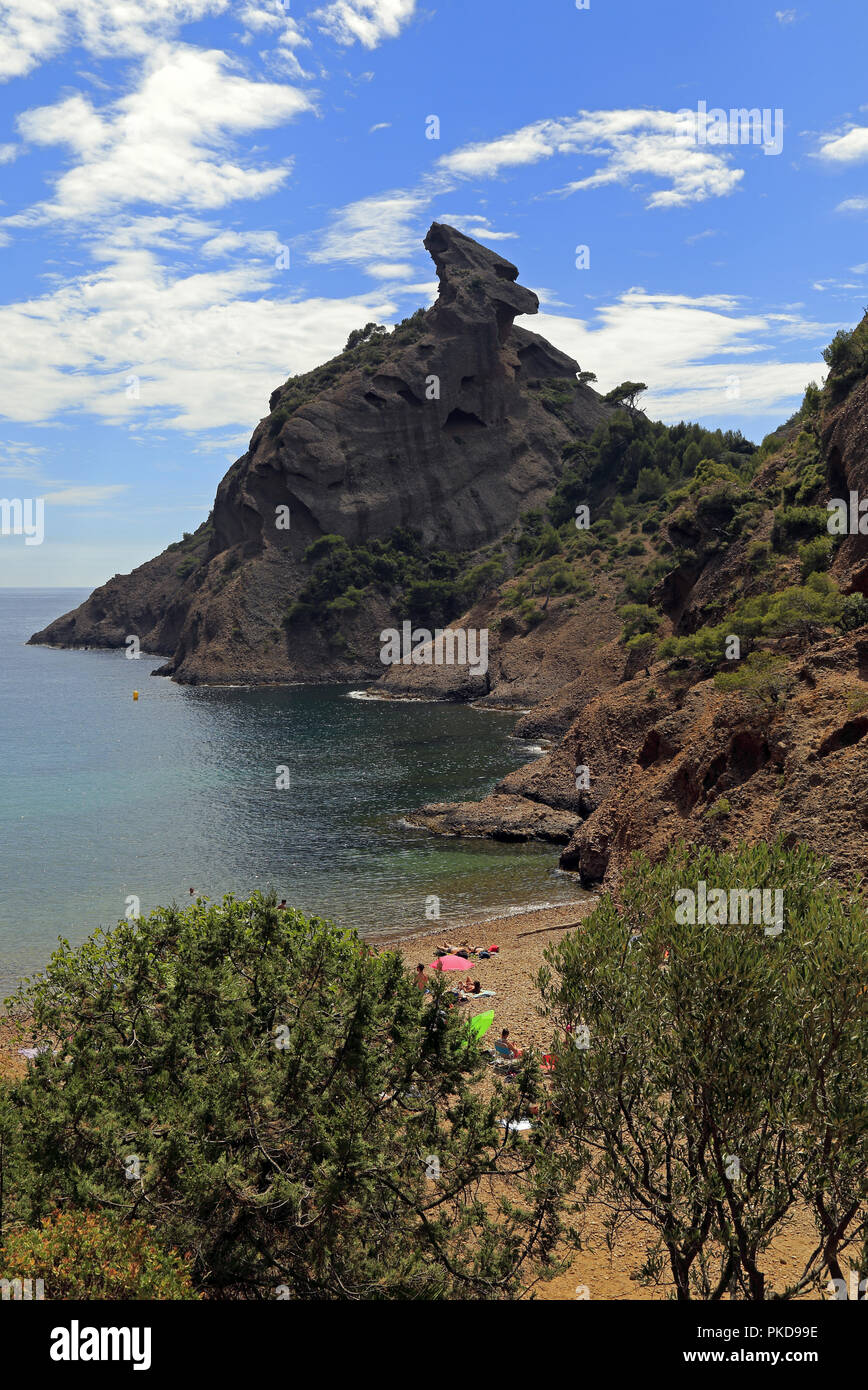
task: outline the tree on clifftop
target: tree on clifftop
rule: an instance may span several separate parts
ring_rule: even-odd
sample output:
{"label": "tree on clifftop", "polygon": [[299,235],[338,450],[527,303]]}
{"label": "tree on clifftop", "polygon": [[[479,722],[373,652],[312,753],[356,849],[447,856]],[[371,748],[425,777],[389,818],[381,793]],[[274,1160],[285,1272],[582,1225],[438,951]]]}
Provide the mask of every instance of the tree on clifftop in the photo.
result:
{"label": "tree on clifftop", "polygon": [[604,402],[615,405],[625,405],[635,410],[638,397],[648,388],[645,383],[630,381],[624,381],[608,392],[603,398]]}

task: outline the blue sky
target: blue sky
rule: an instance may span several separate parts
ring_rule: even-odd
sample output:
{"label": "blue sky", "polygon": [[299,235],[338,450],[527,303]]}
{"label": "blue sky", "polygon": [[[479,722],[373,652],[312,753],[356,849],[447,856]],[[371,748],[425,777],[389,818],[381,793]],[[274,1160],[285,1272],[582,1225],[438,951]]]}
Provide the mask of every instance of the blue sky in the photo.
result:
{"label": "blue sky", "polygon": [[[795,409],[808,380],[822,376],[821,347],[868,305],[868,111],[865,0],[826,0],[780,9],[761,0],[708,4],[597,0],[580,10],[573,0],[319,0],[0,0],[0,497],[45,499],[45,542],[26,547],[20,536],[0,536],[0,585],[94,585],[147,559],[206,517],[219,478],[245,445],[274,385],[340,351],[350,330],[371,319],[392,323],[435,296],[434,270],[420,242],[432,219],[450,221],[512,259],[543,303],[531,326],[574,355],[606,388],[627,377],[647,381],[649,415],[737,427],[758,439]],[[783,114],[781,152],[773,154],[733,133],[720,144],[698,111],[753,107]],[[576,246],[589,247],[588,268],[576,268]]]}

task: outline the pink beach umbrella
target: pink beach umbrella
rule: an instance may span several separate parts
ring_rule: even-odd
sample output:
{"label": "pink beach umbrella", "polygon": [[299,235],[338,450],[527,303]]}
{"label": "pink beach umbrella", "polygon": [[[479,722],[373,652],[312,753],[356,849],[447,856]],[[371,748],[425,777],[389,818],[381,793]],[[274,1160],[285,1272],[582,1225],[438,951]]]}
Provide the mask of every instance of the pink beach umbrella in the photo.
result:
{"label": "pink beach umbrella", "polygon": [[469,959],[459,956],[450,954],[442,957],[438,957],[429,967],[435,970],[452,971],[464,971],[470,969],[472,963]]}

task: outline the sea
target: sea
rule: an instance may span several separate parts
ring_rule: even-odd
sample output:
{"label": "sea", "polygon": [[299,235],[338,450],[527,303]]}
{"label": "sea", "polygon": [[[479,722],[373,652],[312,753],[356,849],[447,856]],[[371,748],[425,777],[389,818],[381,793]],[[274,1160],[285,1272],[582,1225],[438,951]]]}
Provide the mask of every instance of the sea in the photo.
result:
{"label": "sea", "polygon": [[377,700],[354,686],[184,687],[152,674],[159,657],[128,658],[125,651],[68,651],[26,646],[27,637],[86,598],[86,589],[0,589],[0,999],[19,979],[43,968],[61,937],[74,945],[128,915],[190,900],[190,888],[214,900],[273,889],[294,907],[370,934],[398,935],[495,916],[587,897],[572,876],[557,870],[557,847],[438,837],[407,825],[405,817],[425,802],[480,798],[507,773],[543,751],[512,736],[516,716],[461,705]]}

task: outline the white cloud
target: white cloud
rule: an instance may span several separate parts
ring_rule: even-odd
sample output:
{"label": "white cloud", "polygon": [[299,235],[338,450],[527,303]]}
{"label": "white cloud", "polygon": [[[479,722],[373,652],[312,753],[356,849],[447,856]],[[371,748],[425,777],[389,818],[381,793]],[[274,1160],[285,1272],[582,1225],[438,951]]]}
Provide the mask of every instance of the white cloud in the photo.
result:
{"label": "white cloud", "polygon": [[127,490],[128,484],[112,484],[110,485],[75,485],[44,494],[44,502],[56,506],[89,506],[109,500]]}
{"label": "white cloud", "polygon": [[145,54],[155,42],[176,32],[180,25],[227,9],[227,0],[116,0],[16,0],[2,0],[0,7],[0,81],[22,76],[69,46],[81,46],[96,56]]}
{"label": "white cloud", "polygon": [[479,214],[454,214],[444,213],[437,215],[435,220],[444,222],[455,227],[471,237],[484,241],[494,241],[514,239],[519,235],[514,232],[497,231],[491,227],[489,219]]}
{"label": "white cloud", "polygon": [[332,0],[332,2],[313,12],[311,17],[322,30],[344,45],[350,45],[357,41],[368,49],[373,49],[384,39],[398,37],[402,29],[414,16],[416,9],[416,0]]}
{"label": "white cloud", "polygon": [[868,127],[854,127],[842,135],[830,135],[821,137],[822,142],[817,157],[835,165],[849,165],[868,159]]}
{"label": "white cloud", "polygon": [[239,251],[252,253],[256,256],[275,258],[286,248],[274,231],[258,231],[238,232],[231,230],[225,230],[208,239],[202,246],[202,253],[209,258],[225,257]]}
{"label": "white cloud", "polygon": [[683,418],[700,419],[716,415],[743,415],[786,414],[801,396],[808,381],[825,371],[820,357],[794,362],[778,360],[787,341],[806,335],[825,336],[829,325],[810,324],[792,315],[762,315],[742,313],[736,299],[723,295],[694,298],[680,295],[651,294],[636,288],[597,310],[595,322],[544,313],[518,321],[543,335],[598,375],[599,389],[605,391],[624,379],[645,380],[650,388],[642,403],[650,416],[672,422]]}
{"label": "white cloud", "polygon": [[776,10],[775,17],[780,24],[785,25],[795,22],[798,16],[796,9],[789,9],[785,10]]}
{"label": "white cloud", "polygon": [[[414,189],[395,190],[358,201],[339,210],[311,256],[314,261],[342,261],[370,266],[380,263],[384,244],[399,257],[417,253],[424,212],[436,198],[455,190],[461,180],[495,177],[502,172],[553,158],[583,155],[606,161],[594,174],[559,191],[568,192],[614,183],[634,184],[641,176],[659,177],[669,185],[648,196],[648,207],[679,206],[731,193],[743,177],[743,171],[729,166],[726,154],[692,144],[699,118],[696,112],[600,111],[557,120],[543,120],[496,139],[464,146],[438,159],[433,171]],[[516,233],[495,230],[483,214],[442,215],[441,219],[484,241],[514,240]]]}
{"label": "white cloud", "polygon": [[19,152],[19,146],[10,143],[0,144],[0,164],[9,163],[14,160]]}
{"label": "white cloud", "polygon": [[391,122],[380,122],[371,126],[368,133],[374,133],[382,130],[391,128],[392,124]]}
{"label": "white cloud", "polygon": [[4,439],[0,443],[0,478],[15,478],[31,480],[38,484],[42,479],[42,461],[45,451],[44,446],[36,445],[24,441]]}
{"label": "white cloud", "polygon": [[838,212],[861,212],[868,211],[868,197],[864,196],[857,196],[845,200],[838,204],[835,210]]}
{"label": "white cloud", "polygon": [[189,431],[249,429],[264,412],[270,392],[285,376],[308,370],[341,351],[350,330],[372,319],[388,321],[396,316],[393,294],[381,290],[344,299],[277,297],[280,271],[249,258],[201,273],[176,273],[161,264],[149,250],[133,249],[39,298],[0,307],[0,399],[6,419],[39,423],[73,412],[132,427],[138,433],[167,427]]}
{"label": "white cloud", "polygon": [[399,262],[381,262],[371,264],[366,267],[367,273],[376,279],[385,280],[405,280],[413,276],[413,267],[409,263]]}
{"label": "white cloud", "polygon": [[277,43],[277,57],[296,77],[307,77],[294,52],[298,48],[311,48],[311,42],[304,35],[300,26],[288,12],[288,4],[284,5],[281,0],[248,0],[241,7],[239,18],[244,26],[241,42],[246,45],[252,44],[256,35],[267,32]]}
{"label": "white cloud", "polygon": [[360,200],[341,209],[316,249],[310,251],[310,259],[316,262],[381,263],[384,249],[388,248],[394,257],[403,257],[419,252],[419,233],[418,222],[433,195],[424,189],[414,191],[396,190]]}
{"label": "white cloud", "polygon": [[245,167],[227,157],[226,144],[231,137],[283,124],[311,106],[307,97],[291,85],[252,81],[231,70],[231,59],[221,51],[162,46],[148,59],[140,86],[112,106],[98,111],[83,95],[70,96],[54,105],[30,110],[19,117],[18,126],[25,140],[44,145],[66,144],[80,161],[58,178],[52,199],[6,221],[8,225],[25,225],[46,220],[88,218],[133,202],[215,209],[237,199],[259,197],[277,190],[288,176],[288,161],[276,166]]}
{"label": "white cloud", "polygon": [[542,120],[490,141],[471,144],[440,158],[437,166],[445,172],[468,178],[492,177],[507,169],[533,164],[558,156],[581,156],[603,161],[594,173],[559,190],[566,193],[612,184],[629,184],[646,177],[661,179],[669,186],[648,196],[648,207],[680,206],[731,193],[743,177],[743,171],[729,166],[727,153],[693,143],[698,117],[695,113],[642,110],[609,110],[580,113],[578,117]]}

